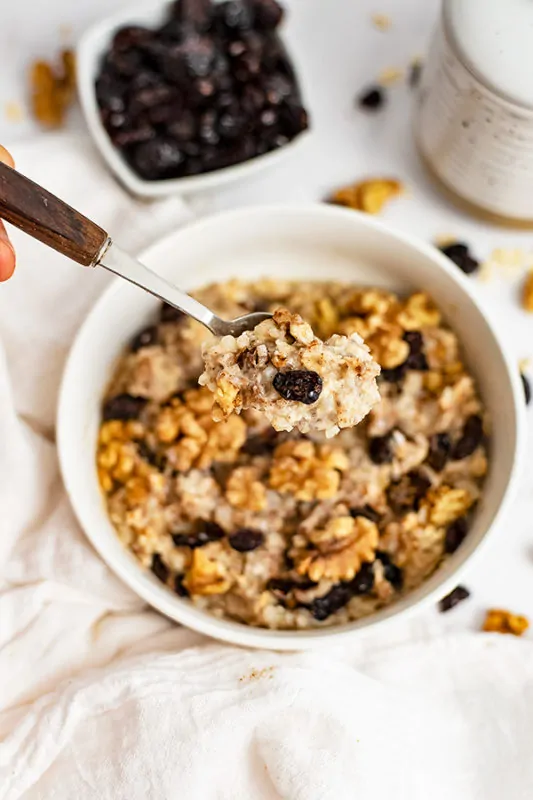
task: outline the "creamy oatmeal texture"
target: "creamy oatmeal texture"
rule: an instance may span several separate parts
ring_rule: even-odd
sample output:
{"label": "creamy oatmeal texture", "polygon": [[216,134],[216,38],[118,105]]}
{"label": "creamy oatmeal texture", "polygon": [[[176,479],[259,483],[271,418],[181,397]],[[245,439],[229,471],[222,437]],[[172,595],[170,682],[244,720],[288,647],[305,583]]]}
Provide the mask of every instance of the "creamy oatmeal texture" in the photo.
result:
{"label": "creamy oatmeal texture", "polygon": [[335,436],[340,429],[352,427],[361,421],[379,400],[376,378],[380,370],[360,336],[355,332],[348,336],[333,334],[324,342],[315,336],[311,327],[300,315],[278,308],[272,318],[261,323],[252,331],[247,331],[238,337],[226,336],[205,346],[203,354],[205,369],[199,380],[200,385],[206,385],[214,394],[214,419],[225,419],[232,413],[248,409],[260,411],[277,431],[290,431],[296,428],[304,434],[312,430],[323,430],[328,438]]}
{"label": "creamy oatmeal texture", "polygon": [[250,284],[234,281],[201,289],[196,296],[223,317],[234,318],[252,310],[286,309],[302,317],[324,343],[334,336],[362,336],[382,370],[378,380],[381,399],[360,424],[327,439],[324,432],[275,431],[263,414],[251,409],[215,422],[212,415],[213,393],[197,384],[203,369],[201,346],[214,342],[205,329],[164,305],[159,319],[136,336],[118,366],[104,402],[97,457],[99,476],[111,520],[123,544],[170,589],[216,615],[263,627],[297,629],[335,625],[373,613],[421,584],[465,539],[487,468],[486,446],[487,420],[473,381],[463,363],[457,337],[442,321],[438,310],[423,292],[400,298],[388,292],[333,283],[289,282],[265,280]]}

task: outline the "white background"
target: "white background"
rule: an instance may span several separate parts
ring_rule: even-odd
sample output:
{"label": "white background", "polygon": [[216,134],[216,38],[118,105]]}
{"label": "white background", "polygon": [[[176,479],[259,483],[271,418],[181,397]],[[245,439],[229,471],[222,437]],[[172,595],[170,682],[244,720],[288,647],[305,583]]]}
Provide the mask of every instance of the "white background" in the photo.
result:
{"label": "white background", "polygon": [[[255,202],[321,200],[336,186],[363,176],[391,175],[404,180],[409,193],[387,209],[382,218],[427,240],[449,233],[468,242],[476,255],[485,259],[495,247],[518,247],[533,253],[533,234],[508,232],[464,218],[435,193],[422,172],[413,147],[411,132],[412,91],[403,82],[391,88],[388,105],[381,113],[369,116],[356,109],[354,98],[384,67],[406,68],[412,58],[426,49],[439,6],[438,0],[292,0],[308,6],[308,20],[298,45],[304,88],[313,119],[313,137],[292,162],[249,184],[190,199],[197,212]],[[49,0],[39,5],[30,0],[0,1],[0,141],[11,146],[16,157],[17,141],[39,133],[25,112],[22,122],[13,122],[6,113],[6,104],[26,105],[28,66],[34,58],[52,58],[63,45],[74,42],[90,22],[128,4],[114,0]],[[485,608],[498,605],[533,617],[533,441],[530,436],[531,457],[514,510],[495,533],[493,545],[467,575],[464,582],[472,592],[472,599],[448,615],[444,624],[456,629],[478,628]],[[517,360],[533,355],[533,317],[521,310],[518,300],[520,278],[499,277],[485,283],[473,278],[478,295]],[[388,13],[394,25],[388,32],[380,32],[371,25],[371,13]],[[68,124],[81,130],[84,124],[75,110]]]}

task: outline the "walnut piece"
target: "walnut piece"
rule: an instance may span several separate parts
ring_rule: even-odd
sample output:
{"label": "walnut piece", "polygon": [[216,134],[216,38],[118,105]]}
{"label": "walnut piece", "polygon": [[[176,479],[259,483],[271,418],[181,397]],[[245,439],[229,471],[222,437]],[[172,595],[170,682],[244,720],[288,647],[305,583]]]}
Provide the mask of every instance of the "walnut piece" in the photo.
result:
{"label": "walnut piece", "polygon": [[187,471],[192,468],[204,469],[210,466],[214,461],[231,462],[235,460],[240,449],[246,438],[246,424],[240,417],[232,416],[222,422],[216,422],[212,419],[211,412],[213,398],[208,389],[199,388],[190,390],[185,393],[184,400],[174,397],[169,405],[162,408],[154,425],[159,441],[169,445],[167,452],[168,459],[178,471]]}
{"label": "walnut piece", "polygon": [[527,275],[523,286],[522,295],[522,304],[524,309],[529,312],[533,312],[533,270],[530,270]]}
{"label": "walnut piece", "polygon": [[75,97],[75,57],[73,52],[65,49],[61,54],[61,70],[55,70],[52,65],[44,61],[37,61],[32,65],[30,78],[32,97],[32,108],[35,119],[45,127],[56,128],[63,125],[66,112]]}
{"label": "walnut piece", "polygon": [[187,571],[183,583],[191,595],[206,595],[221,594],[227,592],[231,585],[231,581],[225,568],[217,559],[217,552],[211,551],[212,546],[209,545],[202,548],[195,548],[192,554],[192,559],[190,567]]}
{"label": "walnut piece", "polygon": [[325,445],[318,445],[306,440],[282,442],[275,450],[269,476],[269,486],[281,493],[292,494],[301,501],[322,500],[334,497],[339,487],[341,475],[349,466],[348,458],[342,449]]}
{"label": "walnut piece", "polygon": [[343,580],[351,580],[357,573],[364,562],[373,562],[379,539],[377,525],[364,517],[354,518],[345,516],[331,519],[324,529],[311,532],[309,538],[316,549],[295,551],[293,555],[297,571],[300,575],[307,575],[312,581],[318,581],[324,578],[336,581]]}
{"label": "walnut piece", "polygon": [[232,472],[228,480],[226,487],[226,498],[231,505],[236,508],[253,511],[261,511],[266,508],[267,502],[266,487],[259,479],[259,471],[254,467],[239,467]]}
{"label": "walnut piece", "polygon": [[437,527],[444,527],[450,524],[467,512],[475,500],[466,489],[453,488],[444,484],[429,491],[421,504],[421,508],[426,508],[428,512],[428,518],[429,522]]}
{"label": "walnut piece", "polygon": [[113,420],[103,423],[99,433],[97,455],[97,468],[100,485],[105,493],[110,493],[115,486],[115,482],[124,483],[130,478],[144,478],[150,471],[149,465],[137,458],[137,449],[133,440],[142,437],[144,433],[144,426],[137,421],[128,421]]}
{"label": "walnut piece", "polygon": [[423,292],[417,292],[410,296],[405,303],[403,310],[398,314],[397,319],[398,323],[407,331],[419,330],[425,327],[435,327],[439,325],[441,320],[441,315],[427,294]]}
{"label": "walnut piece", "polygon": [[505,610],[499,609],[490,609],[487,612],[483,627],[483,631],[490,632],[495,632],[505,634],[511,634],[516,636],[520,636],[529,628],[529,621],[525,616],[517,615]]}
{"label": "walnut piece", "polygon": [[392,179],[379,178],[366,180],[342,188],[335,192],[332,198],[333,203],[372,214],[378,214],[389,200],[402,193],[403,189],[402,185],[399,181]]}

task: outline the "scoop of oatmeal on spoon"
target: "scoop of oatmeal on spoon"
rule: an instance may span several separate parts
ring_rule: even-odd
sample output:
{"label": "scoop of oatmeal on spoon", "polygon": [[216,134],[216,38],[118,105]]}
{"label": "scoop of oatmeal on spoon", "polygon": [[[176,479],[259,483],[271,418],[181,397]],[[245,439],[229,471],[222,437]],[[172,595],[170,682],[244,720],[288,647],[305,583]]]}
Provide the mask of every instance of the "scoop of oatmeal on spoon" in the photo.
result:
{"label": "scoop of oatmeal on spoon", "polygon": [[380,371],[362,338],[356,333],[349,336],[333,335],[325,341],[320,340],[301,316],[280,308],[268,319],[237,337],[225,336],[205,345],[203,352],[205,369],[199,379],[200,384],[208,387],[214,394],[213,417],[219,421],[245,409],[261,411],[276,431],[291,431],[294,427],[303,433],[313,430],[324,431],[327,438],[334,436],[342,429],[356,426],[380,400],[376,379]]}

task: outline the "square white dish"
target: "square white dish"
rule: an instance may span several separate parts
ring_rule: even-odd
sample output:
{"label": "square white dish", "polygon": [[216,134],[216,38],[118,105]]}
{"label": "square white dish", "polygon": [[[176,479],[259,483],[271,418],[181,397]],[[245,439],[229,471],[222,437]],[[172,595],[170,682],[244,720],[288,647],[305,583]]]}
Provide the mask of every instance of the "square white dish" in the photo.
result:
{"label": "square white dish", "polygon": [[[77,88],[81,106],[87,126],[95,144],[105,162],[120,183],[135,196],[147,199],[155,199],[177,194],[184,194],[216,188],[230,182],[242,180],[270,167],[274,167],[288,157],[311,135],[311,131],[304,131],[282,147],[241,163],[193,176],[151,181],[142,178],[130,167],[112,142],[101,121],[95,91],[95,82],[99,72],[101,58],[108,48],[116,31],[123,26],[133,24],[156,26],[163,22],[170,2],[149,3],[126,8],[100,21],[87,30],[80,40],[76,49],[77,69]],[[306,94],[301,75],[298,38],[291,35],[290,11],[280,26],[280,35],[294,64],[302,92],[304,107]]]}

